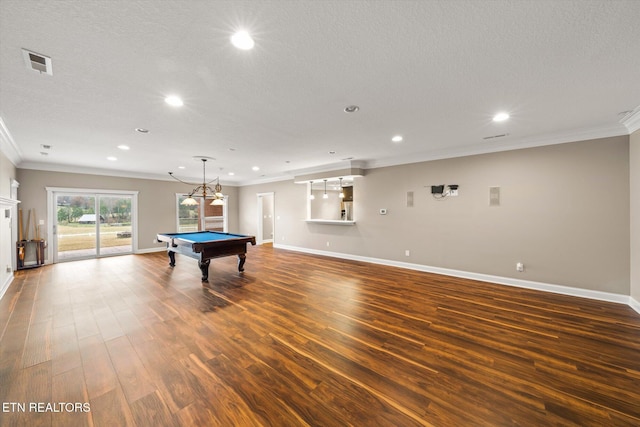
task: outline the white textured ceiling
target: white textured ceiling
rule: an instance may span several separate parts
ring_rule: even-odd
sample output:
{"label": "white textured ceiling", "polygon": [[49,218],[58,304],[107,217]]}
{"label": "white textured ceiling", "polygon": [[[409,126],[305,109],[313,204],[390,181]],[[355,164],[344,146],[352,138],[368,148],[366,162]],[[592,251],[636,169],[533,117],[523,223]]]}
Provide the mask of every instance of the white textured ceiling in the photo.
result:
{"label": "white textured ceiling", "polygon": [[[640,107],[640,1],[350,1],[306,0],[297,1],[99,0],[68,1],[0,0],[0,117],[4,123],[4,146],[10,145],[18,167],[55,170],[85,171],[89,168],[112,175],[166,177],[169,170],[185,178],[201,176],[201,166],[191,156],[212,156],[207,175],[221,175],[222,183],[239,184],[290,176],[315,169],[340,168],[348,157],[366,167],[370,167],[629,133],[629,126],[620,113]],[[53,77],[25,69],[22,47],[53,58]],[[257,44],[252,51],[239,51],[228,40],[239,27],[251,32]],[[181,95],[186,105],[180,109],[171,108],[162,101],[167,94]],[[509,111],[510,121],[493,123],[490,117],[498,111]],[[353,103],[361,110],[351,115],[342,110]],[[397,145],[389,139],[398,133],[406,139]],[[43,143],[52,146],[47,156],[41,155]],[[119,143],[132,147],[127,153],[116,149]],[[149,128],[150,134],[136,133],[135,128]],[[489,136],[508,133],[506,137],[484,140]],[[119,157],[115,163],[105,159],[110,155]]]}

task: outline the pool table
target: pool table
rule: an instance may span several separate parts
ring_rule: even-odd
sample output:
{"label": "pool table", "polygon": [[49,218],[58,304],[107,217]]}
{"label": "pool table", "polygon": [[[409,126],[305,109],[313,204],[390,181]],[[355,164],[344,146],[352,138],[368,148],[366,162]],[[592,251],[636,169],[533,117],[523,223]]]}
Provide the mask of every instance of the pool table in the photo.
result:
{"label": "pool table", "polygon": [[246,247],[247,243],[256,244],[255,236],[209,231],[200,231],[198,232],[168,233],[161,233],[156,235],[159,242],[166,242],[171,267],[175,267],[175,253],[179,253],[194,258],[198,260],[198,265],[202,273],[202,282],[208,282],[209,263],[211,259],[225,256],[238,255],[238,271],[243,272],[246,259]]}

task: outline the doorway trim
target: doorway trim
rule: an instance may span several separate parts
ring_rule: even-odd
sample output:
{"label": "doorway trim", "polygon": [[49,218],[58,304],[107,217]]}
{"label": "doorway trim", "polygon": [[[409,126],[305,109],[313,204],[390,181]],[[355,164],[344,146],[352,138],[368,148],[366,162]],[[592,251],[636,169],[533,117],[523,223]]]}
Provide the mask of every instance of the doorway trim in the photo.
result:
{"label": "doorway trim", "polygon": [[[275,223],[274,219],[275,215],[275,192],[264,192],[262,193],[257,193],[257,231],[256,242],[259,246],[264,243],[275,242]],[[273,232],[273,235],[271,239],[263,239],[263,207],[262,200],[264,196],[271,196],[271,209],[272,215],[271,220],[271,224]]]}
{"label": "doorway trim", "polygon": [[[19,209],[17,204],[11,208],[11,234],[12,242],[18,242],[18,213]],[[18,190],[20,183],[11,177],[10,182],[10,198],[14,200],[18,200]],[[17,255],[14,247],[11,251],[11,263],[12,271],[16,272],[17,268]]]}
{"label": "doorway trim", "polygon": [[[109,196],[112,195],[122,195],[131,196],[132,236],[132,253],[138,253],[138,241],[137,237],[138,223],[138,195],[139,191],[125,190],[94,189],[82,188],[51,187],[45,187],[47,194],[47,235],[50,243],[55,236],[53,226],[57,223],[56,210],[56,204],[55,197],[57,193],[75,194],[76,193],[89,194],[98,196],[103,195]],[[54,257],[54,244],[47,244],[47,250],[46,263],[53,263]]]}

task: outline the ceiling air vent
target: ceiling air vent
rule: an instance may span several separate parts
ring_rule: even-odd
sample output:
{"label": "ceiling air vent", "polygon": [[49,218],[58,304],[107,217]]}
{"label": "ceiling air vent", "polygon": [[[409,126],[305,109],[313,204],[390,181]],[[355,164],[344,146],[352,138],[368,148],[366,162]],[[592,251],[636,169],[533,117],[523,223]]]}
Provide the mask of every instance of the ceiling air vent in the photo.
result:
{"label": "ceiling air vent", "polygon": [[51,58],[22,48],[23,56],[27,69],[38,72],[38,73],[52,75],[52,65]]}
{"label": "ceiling air vent", "polygon": [[510,134],[507,133],[503,134],[495,135],[484,137],[483,136],[483,140],[487,140],[492,139],[505,137],[509,135]]}

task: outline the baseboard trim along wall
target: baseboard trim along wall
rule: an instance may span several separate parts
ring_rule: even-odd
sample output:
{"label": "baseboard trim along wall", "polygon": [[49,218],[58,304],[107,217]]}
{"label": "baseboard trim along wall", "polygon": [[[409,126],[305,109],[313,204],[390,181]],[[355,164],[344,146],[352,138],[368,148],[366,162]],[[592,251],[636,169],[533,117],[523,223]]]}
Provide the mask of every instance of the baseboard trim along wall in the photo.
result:
{"label": "baseboard trim along wall", "polygon": [[136,254],[142,254],[159,252],[166,251],[166,246],[162,246],[164,247],[151,248],[139,249],[134,252]]}
{"label": "baseboard trim along wall", "polygon": [[13,272],[7,276],[7,277],[5,281],[0,289],[0,299],[1,301],[4,296],[4,295],[10,286],[14,278]]}
{"label": "baseboard trim along wall", "polygon": [[469,279],[523,288],[586,298],[629,305],[633,309],[640,314],[640,304],[631,297],[626,295],[583,289],[559,285],[537,282],[490,275],[443,268],[429,266],[425,265],[375,258],[373,258],[334,252],[311,249],[274,243],[274,248],[282,249],[318,255],[390,266]]}
{"label": "baseboard trim along wall", "polygon": [[[629,305],[635,311],[640,314],[640,303],[630,296],[576,288],[558,285],[516,279],[470,272],[442,268],[410,263],[381,259],[334,252],[317,250],[273,243],[275,248],[331,257],[340,258],[408,269],[457,277],[505,285],[586,298]],[[10,274],[0,290],[0,301],[13,281],[14,275]],[[135,254],[142,254],[166,251],[166,247],[148,248],[136,251]]]}

